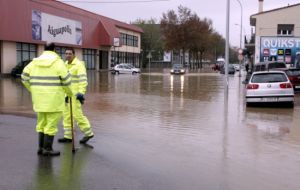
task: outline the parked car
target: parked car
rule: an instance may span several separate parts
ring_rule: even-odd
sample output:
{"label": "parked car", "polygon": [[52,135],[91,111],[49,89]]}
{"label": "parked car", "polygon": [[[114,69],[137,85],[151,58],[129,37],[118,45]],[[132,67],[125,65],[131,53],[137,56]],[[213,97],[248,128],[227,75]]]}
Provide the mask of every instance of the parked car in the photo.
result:
{"label": "parked car", "polygon": [[246,102],[247,106],[253,103],[285,103],[293,107],[294,103],[294,93],[293,86],[284,71],[265,71],[261,72],[254,72],[251,76],[249,82],[246,87]]}
{"label": "parked car", "polygon": [[22,61],[15,66],[11,71],[11,75],[14,77],[20,77],[21,73],[22,75],[23,69],[32,61],[30,60],[24,60],[26,61]]}
{"label": "parked car", "polygon": [[[229,64],[228,67],[228,74],[235,74],[235,69],[233,65],[231,64]],[[221,74],[225,74],[225,65],[221,66],[220,72]]]}
{"label": "parked car", "polygon": [[235,71],[239,71],[240,69],[240,65],[238,64],[233,64]]}
{"label": "parked car", "polygon": [[300,91],[300,68],[288,68],[290,69],[286,69],[285,71],[290,81],[293,85],[294,89],[294,91]]}
{"label": "parked car", "polygon": [[184,74],[186,72],[184,68],[181,64],[173,64],[173,65],[170,71],[171,74]]}
{"label": "parked car", "polygon": [[135,68],[133,65],[126,63],[122,63],[117,65],[116,65],[112,71],[113,74],[117,74],[128,73],[133,74],[140,73],[140,69],[139,68]]}
{"label": "parked car", "polygon": [[262,71],[276,70],[285,69],[287,68],[285,63],[281,62],[262,62],[255,64],[253,70],[253,72]]}

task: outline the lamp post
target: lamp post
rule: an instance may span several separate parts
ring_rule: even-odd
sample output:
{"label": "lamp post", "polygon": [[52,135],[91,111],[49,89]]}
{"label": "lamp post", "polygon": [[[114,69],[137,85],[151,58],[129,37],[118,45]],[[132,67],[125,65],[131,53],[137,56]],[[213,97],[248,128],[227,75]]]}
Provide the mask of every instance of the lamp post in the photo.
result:
{"label": "lamp post", "polygon": [[[242,49],[242,27],[243,27],[242,23],[243,15],[243,8],[241,3],[240,0],[237,0],[237,1],[239,4],[241,8],[241,13],[240,28],[240,49]],[[241,60],[239,60],[239,77],[241,77]]]}
{"label": "lamp post", "polygon": [[230,18],[229,20],[230,16],[230,0],[227,0],[226,13],[226,35],[225,56],[225,88],[227,91],[228,87],[228,71],[229,55],[229,26]]}

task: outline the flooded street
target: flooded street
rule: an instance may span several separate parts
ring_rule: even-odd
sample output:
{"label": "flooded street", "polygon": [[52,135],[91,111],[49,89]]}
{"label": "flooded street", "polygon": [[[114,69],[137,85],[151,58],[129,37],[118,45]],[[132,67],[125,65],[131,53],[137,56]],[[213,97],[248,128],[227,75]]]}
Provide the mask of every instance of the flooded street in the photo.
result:
{"label": "flooded street", "polygon": [[[300,94],[296,94],[295,108],[275,108],[257,107],[245,108],[243,77],[229,76],[229,89],[227,94],[224,89],[224,76],[217,73],[190,73],[180,76],[171,76],[168,72],[147,73],[136,75],[114,75],[104,72],[89,71],[89,83],[84,110],[91,122],[96,136],[91,142],[94,147],[93,152],[101,159],[110,163],[121,171],[120,176],[132,179],[132,183],[125,188],[119,189],[154,189],[165,190],[169,189],[210,190],[291,190],[300,189]],[[31,116],[32,112],[30,95],[20,83],[20,79],[2,78],[0,82],[0,112]],[[96,174],[97,169],[91,165],[89,168]]]}

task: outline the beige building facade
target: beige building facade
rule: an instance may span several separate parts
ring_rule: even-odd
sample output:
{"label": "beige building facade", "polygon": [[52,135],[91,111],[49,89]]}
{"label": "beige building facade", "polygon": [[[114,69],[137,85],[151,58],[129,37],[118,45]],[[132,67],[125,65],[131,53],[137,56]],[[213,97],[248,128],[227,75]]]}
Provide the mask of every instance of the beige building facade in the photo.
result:
{"label": "beige building facade", "polygon": [[254,63],[266,61],[276,61],[283,62],[287,64],[287,66],[295,66],[298,53],[300,56],[300,3],[267,11],[263,11],[263,0],[259,0],[259,12],[251,16],[250,19],[251,26],[255,26],[255,53],[253,59]]}

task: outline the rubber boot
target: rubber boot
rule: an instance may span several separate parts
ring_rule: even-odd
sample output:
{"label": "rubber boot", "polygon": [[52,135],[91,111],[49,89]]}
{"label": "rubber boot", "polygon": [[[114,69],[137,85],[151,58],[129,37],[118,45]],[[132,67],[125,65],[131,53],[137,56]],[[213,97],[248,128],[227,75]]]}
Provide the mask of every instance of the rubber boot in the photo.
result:
{"label": "rubber boot", "polygon": [[54,137],[55,136],[46,135],[45,133],[44,138],[44,146],[43,155],[46,156],[59,156],[60,154],[60,152],[58,151],[54,151],[52,148]]}
{"label": "rubber boot", "polygon": [[84,144],[88,142],[90,139],[94,137],[94,135],[90,136],[85,136],[80,140],[80,144]]}
{"label": "rubber boot", "polygon": [[38,155],[42,155],[43,153],[44,138],[44,133],[39,132],[38,134],[39,138],[39,147],[37,153]]}
{"label": "rubber boot", "polygon": [[62,143],[71,143],[72,141],[72,139],[69,139],[64,137],[57,140],[59,141],[57,142]]}

